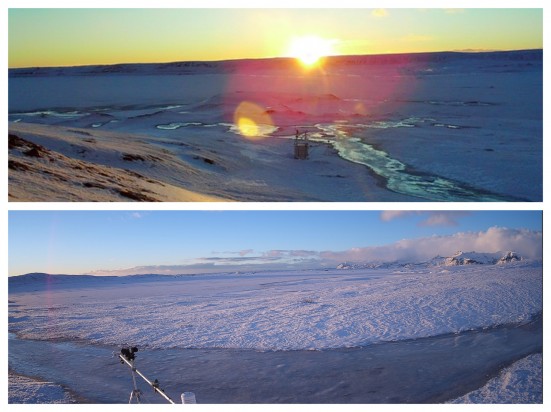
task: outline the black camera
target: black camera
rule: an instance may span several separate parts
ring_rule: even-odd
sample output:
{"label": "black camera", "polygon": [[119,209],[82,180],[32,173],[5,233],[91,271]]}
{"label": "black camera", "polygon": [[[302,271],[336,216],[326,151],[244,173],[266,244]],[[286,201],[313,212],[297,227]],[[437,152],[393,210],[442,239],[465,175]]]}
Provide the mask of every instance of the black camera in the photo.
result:
{"label": "black camera", "polygon": [[135,359],[135,354],[138,350],[138,348],[136,347],[129,347],[127,348],[122,348],[121,351],[121,355],[129,361],[131,361]]}

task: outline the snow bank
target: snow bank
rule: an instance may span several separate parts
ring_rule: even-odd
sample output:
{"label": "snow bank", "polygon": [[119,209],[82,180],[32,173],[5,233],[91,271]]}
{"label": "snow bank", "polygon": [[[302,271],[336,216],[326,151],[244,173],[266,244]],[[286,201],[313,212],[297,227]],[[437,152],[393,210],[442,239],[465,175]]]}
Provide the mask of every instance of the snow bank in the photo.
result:
{"label": "snow bank", "polygon": [[15,374],[10,372],[8,376],[8,403],[13,404],[61,404],[76,403],[77,401],[74,397],[61,386],[50,382],[46,382]]}
{"label": "snow bank", "polygon": [[492,379],[483,387],[451,401],[448,403],[462,403],[477,404],[481,403],[504,404],[524,404],[543,403],[543,358],[542,354],[534,354],[516,362],[510,366],[502,370],[498,376]]}
{"label": "snow bank", "polygon": [[157,282],[142,282],[139,277],[120,278],[120,283],[107,282],[103,285],[83,279],[79,288],[73,284],[69,289],[61,286],[35,287],[32,283],[20,288],[10,288],[9,329],[26,339],[79,339],[114,345],[128,344],[162,348],[170,347],[199,348],[246,348],[266,350],[318,349],[353,346],[438,335],[501,324],[527,321],[532,315],[542,311],[542,265],[521,263],[506,265],[474,265],[427,269],[374,269],[235,274],[165,277]]}

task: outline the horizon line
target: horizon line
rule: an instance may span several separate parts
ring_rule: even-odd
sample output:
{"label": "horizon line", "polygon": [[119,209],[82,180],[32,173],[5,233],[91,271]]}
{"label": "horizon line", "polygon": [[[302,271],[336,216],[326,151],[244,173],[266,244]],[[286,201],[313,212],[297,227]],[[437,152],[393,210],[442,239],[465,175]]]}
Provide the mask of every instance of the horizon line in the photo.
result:
{"label": "horizon line", "polygon": [[[447,256],[442,256],[438,254],[426,260],[414,261],[406,261],[402,259],[398,259],[386,261],[382,260],[364,261],[343,261],[333,266],[316,266],[302,267],[299,265],[294,269],[291,264],[278,268],[271,267],[263,268],[264,264],[249,264],[258,267],[254,268],[250,266],[242,265],[235,265],[235,269],[227,269],[199,271],[188,273],[183,272],[179,273],[162,273],[153,271],[149,273],[140,273],[118,274],[116,273],[126,270],[137,269],[140,267],[128,268],[130,269],[109,270],[104,274],[99,273],[102,271],[79,273],[63,273],[31,272],[12,275],[8,275],[8,278],[14,278],[33,275],[57,276],[107,278],[111,277],[122,278],[130,277],[161,276],[169,277],[213,275],[238,274],[280,272],[309,271],[354,270],[356,269],[344,269],[337,267],[342,264],[357,265],[419,265],[428,264],[437,259],[447,259],[455,257],[455,255]],[[455,254],[472,253],[483,255],[494,255],[506,253],[513,253],[520,257],[523,262],[543,262],[543,257],[526,257],[511,250],[500,250],[493,252],[481,252],[471,251],[467,252],[459,251]],[[148,265],[145,267],[166,266],[173,266],[171,265]],[[179,265],[184,271],[187,265]],[[382,269],[377,266],[368,269]],[[193,265],[188,265],[189,269],[192,269]]]}
{"label": "horizon line", "polygon": [[[73,65],[34,66],[8,66],[8,70],[41,69],[74,68],[97,67],[104,67],[124,65],[147,65],[164,64],[187,63],[220,63],[244,61],[286,60],[297,60],[297,57],[287,56],[273,56],[271,57],[252,57],[234,58],[218,60],[181,60],[169,61],[147,62],[128,62],[79,64]],[[326,59],[346,57],[388,56],[433,54],[444,53],[472,54],[495,53],[520,52],[533,51],[543,51],[543,47],[539,48],[515,49],[462,49],[446,50],[430,51],[408,52],[397,52],[377,53],[371,54],[367,53],[363,54],[339,54],[322,56],[322,59]]]}

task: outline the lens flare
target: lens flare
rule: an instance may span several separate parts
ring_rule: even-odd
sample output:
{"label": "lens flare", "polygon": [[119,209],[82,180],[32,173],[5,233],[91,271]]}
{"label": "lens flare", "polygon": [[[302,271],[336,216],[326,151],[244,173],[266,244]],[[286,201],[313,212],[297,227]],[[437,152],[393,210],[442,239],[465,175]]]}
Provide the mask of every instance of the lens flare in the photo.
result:
{"label": "lens flare", "polygon": [[234,123],[239,131],[240,134],[250,140],[259,140],[271,134],[276,129],[273,124],[271,117],[264,108],[252,102],[244,101],[239,104],[234,113]]}
{"label": "lens flare", "polygon": [[368,114],[368,110],[363,102],[359,102],[355,104],[354,109],[355,113],[362,115],[366,115]]}
{"label": "lens flare", "polygon": [[257,124],[251,119],[246,117],[239,117],[237,124],[238,128],[242,135],[248,138],[253,138],[259,136],[259,128]]}
{"label": "lens flare", "polygon": [[293,39],[289,48],[289,55],[296,58],[306,67],[312,67],[319,63],[320,58],[334,54],[333,45],[334,41],[321,38],[317,36],[305,36],[303,37],[295,38]]}

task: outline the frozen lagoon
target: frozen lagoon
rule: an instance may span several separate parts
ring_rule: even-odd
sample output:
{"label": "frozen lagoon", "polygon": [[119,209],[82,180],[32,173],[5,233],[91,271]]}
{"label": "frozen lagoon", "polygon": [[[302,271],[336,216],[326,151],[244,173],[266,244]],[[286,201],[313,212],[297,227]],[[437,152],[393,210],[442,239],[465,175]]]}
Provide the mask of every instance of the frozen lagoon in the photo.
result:
{"label": "frozen lagoon", "polygon": [[[502,368],[523,357],[542,350],[543,328],[540,318],[521,326],[514,325],[421,339],[373,345],[361,348],[335,349],[316,351],[273,351],[265,352],[231,349],[143,349],[137,353],[136,367],[150,379],[158,378],[162,388],[173,400],[178,401],[180,392],[193,391],[199,403],[225,404],[230,403],[441,403],[461,396],[482,386]],[[33,341],[16,339],[12,334],[9,341],[9,362],[23,374],[43,377],[59,384],[77,394],[88,403],[126,403],[133,385],[127,365],[121,365],[113,353],[118,353],[121,348],[72,342]],[[163,399],[155,394],[141,381],[139,386],[148,402],[164,403]]]}
{"label": "frozen lagoon", "polygon": [[[305,73],[278,60],[261,62],[220,62],[211,67],[178,68],[173,65],[137,65],[106,73],[94,68],[51,69],[44,72],[11,72],[9,82],[9,116],[11,132],[74,159],[119,169],[129,169],[151,179],[224,200],[273,201],[540,201],[542,196],[542,171],[543,101],[541,52],[526,51],[494,54],[435,54],[431,60],[409,59],[370,64],[366,55],[353,64],[345,58],[337,58],[324,72]],[[160,162],[122,161],[123,154],[142,156],[123,136],[130,136],[156,150],[157,159],[167,149],[180,163],[161,177],[152,171]],[[264,138],[251,140],[237,133],[235,112],[244,101],[257,108],[247,115],[258,122],[259,130],[269,131]],[[292,158],[292,142],[296,129],[309,132],[311,139],[310,159],[302,163]],[[48,196],[36,194],[20,170],[11,170],[10,186],[28,186],[29,200]],[[104,154],[102,145],[89,143],[108,137],[114,145],[119,140],[119,163]],[[74,130],[76,137],[60,147],[58,135]],[[32,130],[23,123],[38,123],[58,128]],[[100,183],[96,181],[88,193],[92,199]],[[53,192],[64,192],[62,182],[57,188],[52,183]],[[25,196],[12,190],[13,200]]]}

